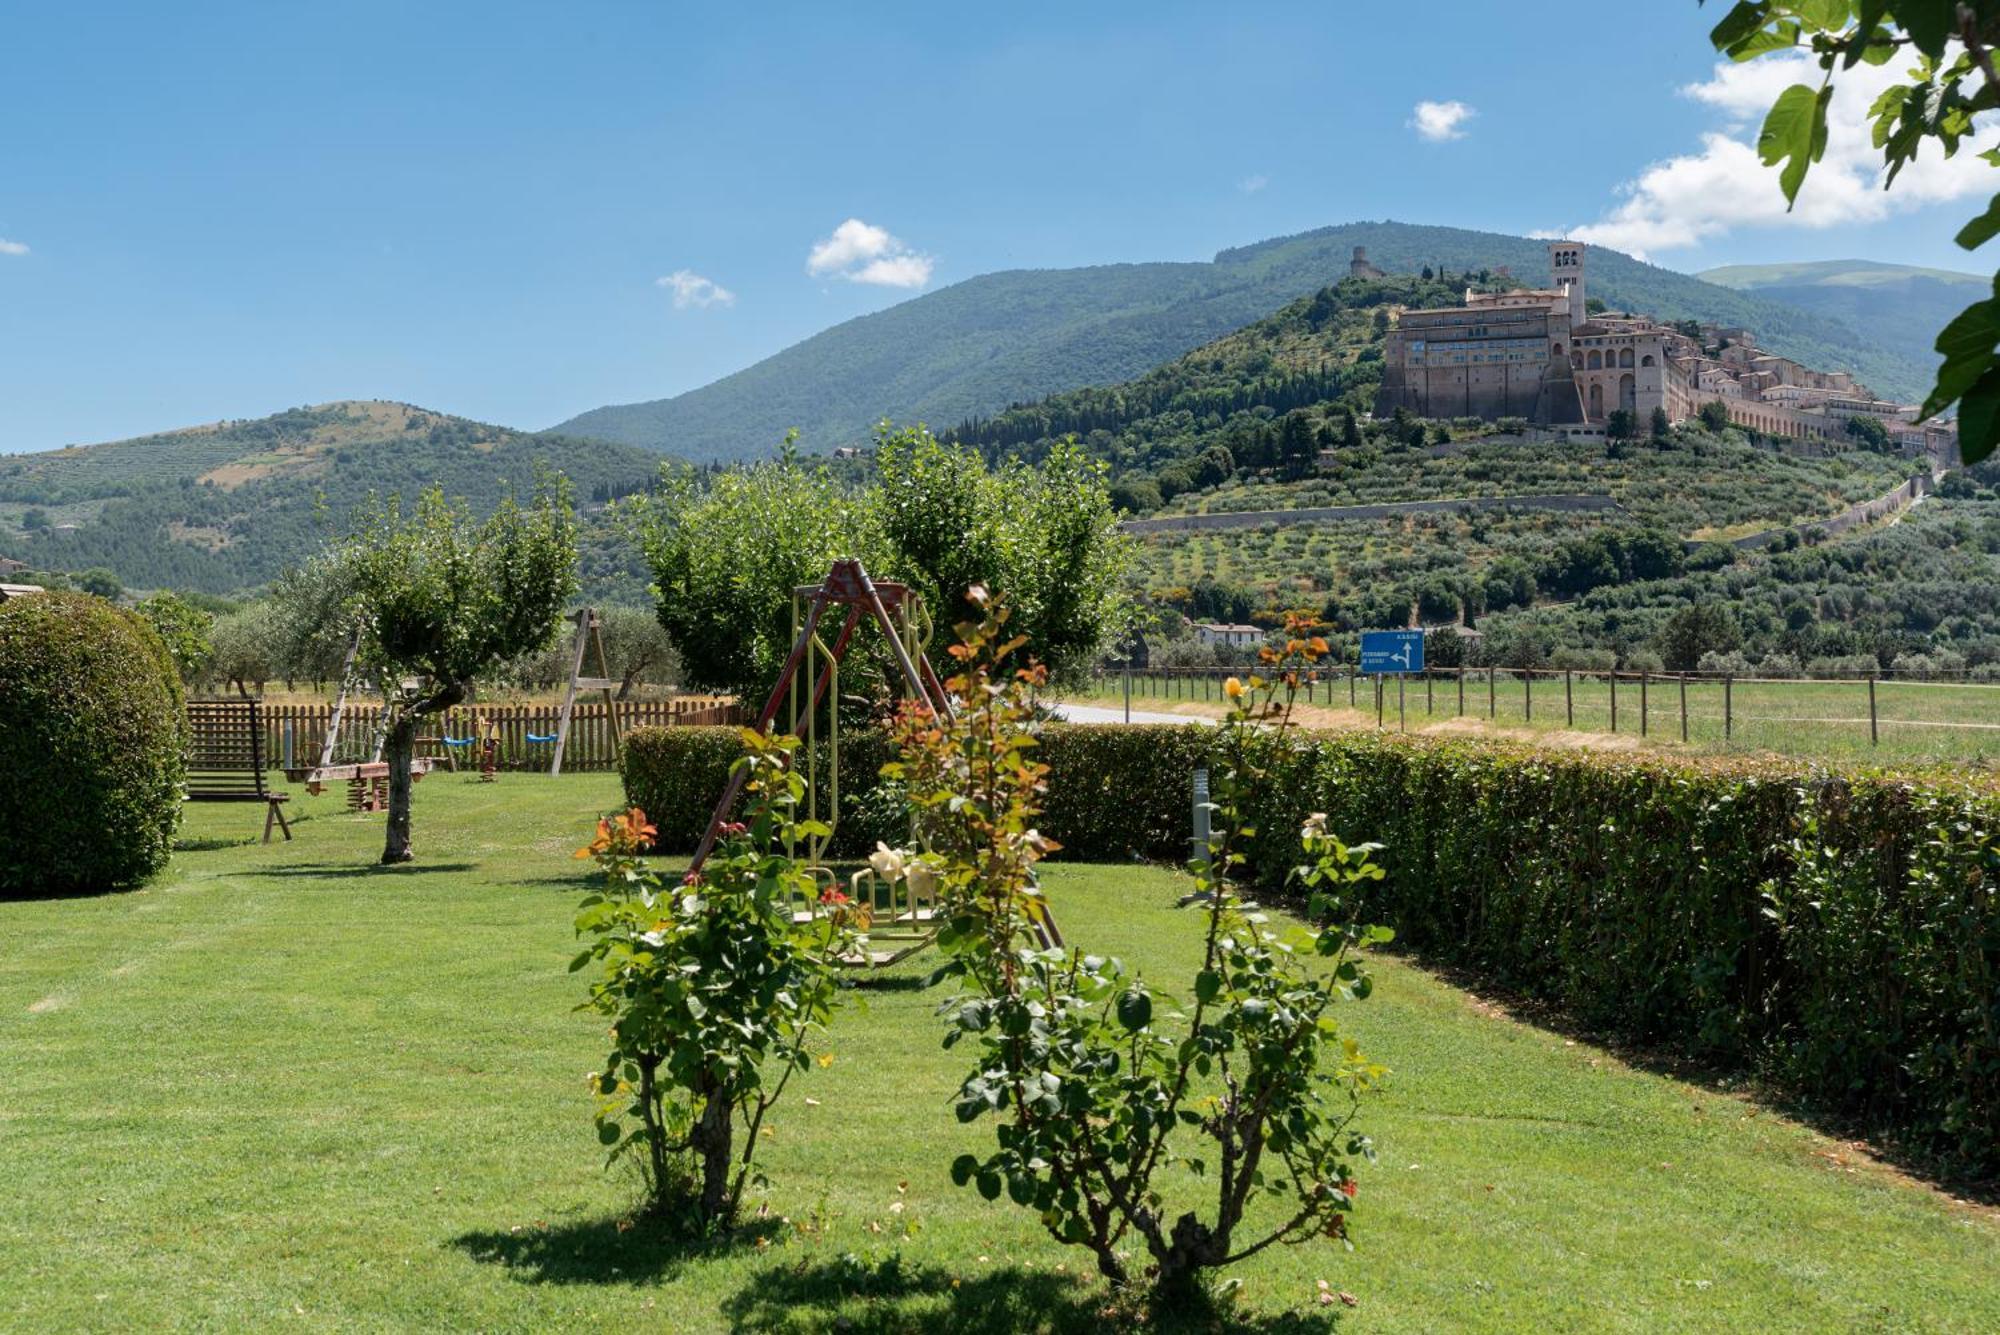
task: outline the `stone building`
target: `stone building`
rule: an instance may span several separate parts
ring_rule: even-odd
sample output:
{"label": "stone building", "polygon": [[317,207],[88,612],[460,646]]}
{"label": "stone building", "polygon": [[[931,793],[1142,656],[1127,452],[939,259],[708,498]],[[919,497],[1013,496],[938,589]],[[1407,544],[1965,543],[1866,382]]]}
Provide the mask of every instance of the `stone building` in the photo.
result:
{"label": "stone building", "polygon": [[1676,424],[1695,415],[1706,402],[1720,403],[1734,423],[1764,434],[1813,441],[1846,437],[1848,418],[1878,417],[1904,452],[1949,459],[1955,448],[1955,427],[1948,423],[1917,424],[1917,406],[1879,400],[1845,371],[1822,372],[1760,349],[1747,329],[1673,324],[1630,313],[1587,313],[1585,245],[1562,239],[1549,244],[1550,280],[1547,288],[1482,292],[1468,289],[1462,306],[1401,311],[1385,342],[1376,416],[1390,416],[1400,408],[1422,418],[1524,418],[1538,427],[1597,436],[1621,408],[1642,428],[1658,408]]}
{"label": "stone building", "polygon": [[1356,245],[1353,250],[1349,273],[1351,278],[1377,279],[1385,277],[1385,273],[1367,260],[1365,246]]}

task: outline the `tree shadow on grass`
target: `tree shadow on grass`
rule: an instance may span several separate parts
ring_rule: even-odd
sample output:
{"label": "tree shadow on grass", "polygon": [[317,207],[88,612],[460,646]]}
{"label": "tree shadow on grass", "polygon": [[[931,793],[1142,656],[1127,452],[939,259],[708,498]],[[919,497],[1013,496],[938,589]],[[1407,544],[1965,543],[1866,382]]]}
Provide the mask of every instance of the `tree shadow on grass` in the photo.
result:
{"label": "tree shadow on grass", "polygon": [[769,1236],[781,1226],[776,1220],[755,1221],[723,1236],[710,1238],[694,1235],[677,1222],[648,1217],[632,1218],[609,1216],[548,1227],[524,1226],[504,1231],[493,1230],[465,1233],[450,1242],[477,1262],[501,1265],[523,1282],[538,1284],[617,1284],[671,1279],[686,1262],[723,1255]]}
{"label": "tree shadow on grass", "polygon": [[1078,1335],[1132,1327],[1178,1335],[1303,1335],[1334,1330],[1336,1314],[1244,1314],[1217,1305],[1179,1311],[1149,1322],[1137,1320],[1093,1280],[1074,1275],[1007,1267],[964,1276],[934,1265],[908,1264],[899,1253],[869,1264],[850,1254],[836,1259],[766,1269],[722,1303],[722,1312],[738,1331],[845,1332],[873,1335],[944,1330],[1034,1332],[1044,1335]]}
{"label": "tree shadow on grass", "polygon": [[475,870],[477,864],[466,862],[449,862],[433,863],[413,862],[400,864],[354,863],[330,864],[322,863],[288,864],[253,871],[246,874],[261,878],[305,878],[335,880],[374,877],[395,877],[437,873],[460,873]]}

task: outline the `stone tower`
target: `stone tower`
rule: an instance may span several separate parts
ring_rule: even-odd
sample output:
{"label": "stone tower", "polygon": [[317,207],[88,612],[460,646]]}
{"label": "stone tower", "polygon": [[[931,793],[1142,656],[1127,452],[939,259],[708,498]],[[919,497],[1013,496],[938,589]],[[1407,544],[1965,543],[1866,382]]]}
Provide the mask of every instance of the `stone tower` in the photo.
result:
{"label": "stone tower", "polygon": [[1567,291],[1570,320],[1572,329],[1586,321],[1585,273],[1584,258],[1586,248],[1582,243],[1566,240],[1549,242],[1551,287]]}

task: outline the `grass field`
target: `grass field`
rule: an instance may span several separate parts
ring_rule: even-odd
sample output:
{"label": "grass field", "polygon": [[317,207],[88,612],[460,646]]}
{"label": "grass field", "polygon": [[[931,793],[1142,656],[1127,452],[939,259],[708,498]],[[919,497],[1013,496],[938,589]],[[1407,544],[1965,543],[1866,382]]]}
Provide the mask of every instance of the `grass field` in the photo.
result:
{"label": "grass field", "polygon": [[[2000,683],[1878,681],[1875,688],[1876,737],[1871,741],[1868,683],[1801,680],[1736,680],[1726,689],[1719,679],[1690,679],[1686,688],[1687,744],[1703,751],[1767,751],[1801,758],[1891,764],[2000,762]],[[1408,729],[1473,727],[1485,723],[1511,730],[1590,733],[1673,746],[1683,741],[1681,682],[1670,676],[1651,678],[1643,691],[1637,677],[1623,676],[1617,681],[1615,730],[1611,682],[1601,676],[1539,672],[1524,682],[1522,674],[1499,668],[1489,686],[1486,669],[1467,669],[1462,707],[1456,675],[1409,678],[1402,684],[1400,725]],[[1219,669],[1208,681],[1135,674],[1132,681],[1134,708],[1168,707],[1211,716],[1222,713]],[[1370,679],[1361,678],[1351,698],[1346,678],[1314,686],[1312,705],[1306,721],[1332,726],[1373,726],[1377,712]],[[1123,702],[1123,680],[1111,677],[1081,697],[1097,705]],[[1397,681],[1388,678],[1381,713],[1385,727],[1399,727]]]}
{"label": "grass field", "polygon": [[[0,904],[0,1182],[0,1325],[11,1329],[258,1328],[1097,1330],[1103,1293],[1023,1212],[948,1184],[949,1159],[991,1134],[956,1124],[947,1105],[962,1058],[940,1050],[935,995],[916,989],[917,962],[861,990],[832,1035],[833,1064],[796,1086],[764,1151],[767,1214],[735,1245],[688,1248],[623,1222],[635,1184],[603,1170],[582,1078],[602,1054],[597,1020],[572,1010],[584,988],[567,969],[581,866],[568,858],[595,813],[619,800],[613,778],[508,775],[494,786],[438,775],[417,788],[415,865],[379,870],[380,816],[347,817],[334,797],[303,799],[294,843],[245,843],[260,821],[240,808],[196,807],[170,873],[141,893]],[[2000,1223],[1734,1093],[1632,1067],[1604,1050],[1530,1026],[1396,958],[1380,959],[1378,992],[1346,1019],[1394,1076],[1364,1115],[1382,1159],[1363,1175],[1352,1254],[1321,1244],[1266,1253],[1240,1270],[1243,1327],[1255,1330],[1990,1330],[2000,1326]],[[1163,979],[1189,968],[1192,924],[1171,907],[1185,880],[1154,868],[1055,866],[1046,881],[1071,941],[1119,954]],[[1318,1305],[1320,1279],[1355,1303]]]}

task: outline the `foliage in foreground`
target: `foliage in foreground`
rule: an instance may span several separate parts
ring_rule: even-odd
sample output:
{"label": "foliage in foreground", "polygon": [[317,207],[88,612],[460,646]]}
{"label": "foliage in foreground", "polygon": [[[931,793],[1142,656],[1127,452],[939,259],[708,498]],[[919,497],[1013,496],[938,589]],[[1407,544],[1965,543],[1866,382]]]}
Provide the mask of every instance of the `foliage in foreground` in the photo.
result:
{"label": "foliage in foreground", "polygon": [[[941,863],[943,977],[959,977],[966,990],[943,1007],[953,1020],[946,1047],[965,1041],[977,1054],[956,1101],[960,1121],[996,1116],[996,1150],[958,1157],[952,1179],[1035,1210],[1053,1238],[1089,1250],[1100,1273],[1121,1288],[1135,1281],[1127,1258],[1135,1242],[1144,1252],[1153,1300],[1164,1307],[1198,1297],[1213,1272],[1278,1244],[1344,1236],[1357,1191],[1352,1163],[1372,1154],[1368,1139],[1351,1127],[1359,1096],[1380,1073],[1339,1030],[1332,1007],[1367,994],[1369,981],[1349,952],[1386,931],[1297,929],[1283,941],[1238,885],[1247,798],[1267,778],[1258,754],[1280,741],[1266,730],[1285,721],[1273,687],[1259,682],[1223,727],[1217,786],[1219,829],[1193,870],[1202,964],[1184,992],[1167,993],[1114,959],[1055,944],[1034,867],[1055,846],[1034,827],[1046,769],[1031,758],[1029,691],[1045,679],[1039,665],[996,681],[1021,639],[1001,642],[1007,611],[998,608],[981,625],[961,627],[952,691],[967,707],[953,718],[906,710],[897,726],[904,759],[890,771],[909,783],[930,852]],[[1299,872],[1318,915],[1344,915],[1346,886],[1376,874],[1364,848],[1344,847],[1320,822],[1308,822],[1302,837],[1312,863]],[[1161,1178],[1172,1165],[1186,1165],[1215,1190],[1206,1208],[1169,1201]],[[1280,1222],[1248,1222],[1254,1209],[1269,1202]],[[1319,956],[1323,968],[1308,969],[1299,956]]]}
{"label": "foliage in foreground", "polygon": [[[1823,73],[1819,88],[1801,82],[1785,88],[1774,102],[1759,133],[1758,148],[1764,164],[1779,167],[1779,185],[1790,207],[1828,143],[1828,115],[1837,72],[1850,76],[1857,65],[1881,66],[1893,61],[1909,62],[1901,79],[1882,92],[1869,109],[1874,144],[1883,154],[1886,188],[1928,145],[1948,159],[1977,134],[2000,102],[2000,73],[1995,73],[1994,52],[2000,48],[2000,3],[1983,0],[1738,0],[1710,34],[1714,47],[1740,62],[1777,52],[1811,51]],[[1996,274],[1994,296],[1970,306],[1939,333],[1935,348],[1944,359],[1922,411],[1928,417],[1959,405],[1962,455],[1969,464],[1988,457],[2000,439],[2000,276]],[[2000,233],[2000,193],[1957,234],[1958,245],[1973,251]],[[1978,154],[1990,165],[2000,165],[2000,147]]]}
{"label": "foliage in foreground", "polygon": [[599,965],[586,1006],[610,1020],[613,1047],[591,1085],[599,1097],[597,1129],[614,1162],[628,1156],[639,1165],[652,1213],[688,1212],[701,1229],[728,1227],[736,1217],[768,1113],[783,1095],[793,1074],[814,1061],[807,1043],[829,1020],[835,997],[835,959],[857,946],[851,928],[838,912],[794,922],[794,908],[817,900],[821,889],[799,852],[801,843],[825,827],[797,819],[805,782],[789,762],[796,738],[741,732],[749,808],[744,822],[728,824],[703,869],[670,886],[640,857],[654,831],[639,809],[599,821],[596,839],[576,856],[594,858],[605,886],[582,901],[575,928],[588,942],[571,969]]}
{"label": "foliage in foreground", "polygon": [[166,865],[181,817],[188,734],[179,675],[162,642],[139,617],[85,593],[49,592],[0,602],[0,891],[44,894],[115,889],[142,882]]}

